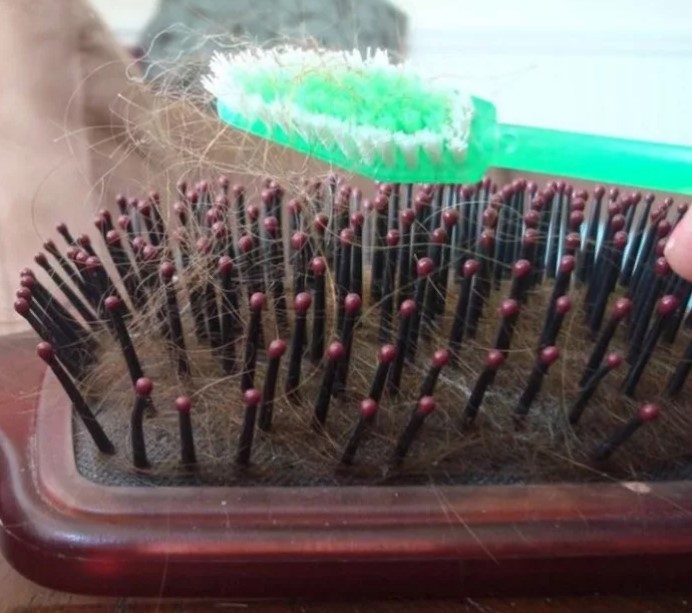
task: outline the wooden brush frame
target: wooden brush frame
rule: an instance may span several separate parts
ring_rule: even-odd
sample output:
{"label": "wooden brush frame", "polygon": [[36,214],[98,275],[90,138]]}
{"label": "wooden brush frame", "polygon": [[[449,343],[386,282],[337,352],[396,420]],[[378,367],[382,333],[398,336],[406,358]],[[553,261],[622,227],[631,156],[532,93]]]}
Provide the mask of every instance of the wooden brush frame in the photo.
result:
{"label": "wooden brush frame", "polygon": [[285,597],[332,598],[459,596],[469,595],[583,592],[684,588],[692,578],[692,482],[512,486],[287,488],[271,487],[119,487],[96,485],[78,474],[72,450],[72,410],[61,388],[34,353],[35,338],[24,335],[0,338],[0,369],[4,392],[0,404],[0,543],[3,554],[17,570],[37,583],[60,590],[98,595],[250,598]]}

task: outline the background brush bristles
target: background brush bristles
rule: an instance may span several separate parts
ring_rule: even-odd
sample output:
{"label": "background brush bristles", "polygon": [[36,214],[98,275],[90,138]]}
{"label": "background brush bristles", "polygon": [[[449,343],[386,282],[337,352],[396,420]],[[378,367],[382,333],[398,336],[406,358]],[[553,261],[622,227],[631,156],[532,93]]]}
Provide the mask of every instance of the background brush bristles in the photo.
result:
{"label": "background brush bristles", "polygon": [[[59,229],[67,244],[48,243],[36,261],[59,287],[53,300],[42,273],[24,270],[16,306],[54,351],[43,345],[40,354],[67,385],[78,410],[75,448],[81,472],[105,483],[173,484],[180,483],[303,485],[348,483],[488,483],[687,478],[692,470],[689,454],[692,413],[684,385],[690,359],[689,303],[692,286],[672,273],[661,257],[664,241],[683,211],[671,202],[598,188],[591,195],[554,181],[541,189],[522,180],[498,188],[488,178],[475,186],[377,185],[364,194],[333,176],[286,189],[269,179],[257,190],[187,175],[178,183],[170,200],[153,192],[143,198],[119,197],[120,218],[103,212],[95,222],[110,257],[102,264],[88,238]],[[98,451],[84,425],[95,431],[93,412],[106,438]],[[77,397],[69,382],[75,380],[85,402]]]}

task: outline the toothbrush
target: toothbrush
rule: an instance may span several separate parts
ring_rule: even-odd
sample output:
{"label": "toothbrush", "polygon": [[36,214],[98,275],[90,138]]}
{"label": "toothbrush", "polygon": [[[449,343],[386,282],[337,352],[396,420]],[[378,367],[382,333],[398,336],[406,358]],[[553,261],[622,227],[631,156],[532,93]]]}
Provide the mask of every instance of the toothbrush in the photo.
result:
{"label": "toothbrush", "polygon": [[226,55],[216,54],[210,63],[210,74],[202,80],[207,90],[215,96],[219,117],[227,124],[352,172],[375,180],[399,183],[458,183],[479,181],[490,167],[495,167],[692,194],[692,147],[624,139],[499,123],[493,103],[458,91],[415,72],[410,66],[392,64],[386,51],[378,50],[369,53],[303,50],[288,46],[270,50],[245,50]]}

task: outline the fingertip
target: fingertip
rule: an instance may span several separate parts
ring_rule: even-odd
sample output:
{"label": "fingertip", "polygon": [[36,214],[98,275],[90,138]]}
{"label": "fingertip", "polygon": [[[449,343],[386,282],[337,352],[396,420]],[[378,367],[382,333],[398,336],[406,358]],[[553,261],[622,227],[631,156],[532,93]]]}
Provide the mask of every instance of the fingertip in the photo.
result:
{"label": "fingertip", "polygon": [[664,253],[665,257],[673,271],[688,281],[692,281],[692,215],[688,212],[676,226],[667,241]]}

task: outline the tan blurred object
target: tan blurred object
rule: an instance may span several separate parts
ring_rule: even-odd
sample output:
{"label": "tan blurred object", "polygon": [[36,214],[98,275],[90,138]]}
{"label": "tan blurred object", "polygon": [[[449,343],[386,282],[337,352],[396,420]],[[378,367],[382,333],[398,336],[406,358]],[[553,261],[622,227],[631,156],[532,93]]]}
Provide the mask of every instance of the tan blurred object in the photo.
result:
{"label": "tan blurred object", "polygon": [[33,256],[43,241],[54,234],[54,226],[61,221],[68,223],[74,234],[93,230],[93,212],[113,201],[114,194],[138,184],[144,175],[143,161],[136,152],[131,152],[122,115],[125,108],[131,115],[139,107],[126,102],[133,94],[133,88],[125,76],[129,60],[85,0],[0,0],[0,79],[2,83],[0,111],[0,183],[2,187],[0,206],[0,332],[5,333],[23,324],[11,309],[19,269],[33,263]]}

